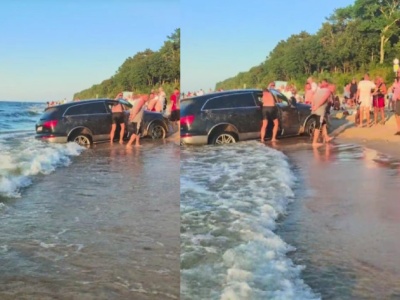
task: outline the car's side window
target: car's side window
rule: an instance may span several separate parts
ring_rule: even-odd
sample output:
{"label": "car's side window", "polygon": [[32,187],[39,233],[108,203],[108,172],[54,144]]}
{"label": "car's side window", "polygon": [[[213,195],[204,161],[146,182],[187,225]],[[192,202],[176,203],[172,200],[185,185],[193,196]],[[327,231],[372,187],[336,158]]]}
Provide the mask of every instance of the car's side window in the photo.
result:
{"label": "car's side window", "polygon": [[273,93],[273,94],[275,98],[276,103],[279,103],[284,106],[289,106],[289,102],[287,98],[282,94],[278,92],[277,92]]}
{"label": "car's side window", "polygon": [[252,94],[250,93],[245,93],[247,94],[230,95],[214,98],[211,99],[207,101],[204,107],[204,110],[221,109],[237,108],[254,107],[256,106],[256,104]]}
{"label": "car's side window", "polygon": [[104,103],[100,102],[96,102],[98,103],[92,103],[82,104],[70,107],[66,112],[65,115],[71,116],[74,115],[98,114],[101,113],[107,113],[106,107],[105,107]]}
{"label": "car's side window", "polygon": [[233,102],[235,107],[239,107],[243,108],[248,107],[255,107],[256,105],[252,94],[250,93],[246,93],[244,94],[240,94],[234,97],[234,101]]}

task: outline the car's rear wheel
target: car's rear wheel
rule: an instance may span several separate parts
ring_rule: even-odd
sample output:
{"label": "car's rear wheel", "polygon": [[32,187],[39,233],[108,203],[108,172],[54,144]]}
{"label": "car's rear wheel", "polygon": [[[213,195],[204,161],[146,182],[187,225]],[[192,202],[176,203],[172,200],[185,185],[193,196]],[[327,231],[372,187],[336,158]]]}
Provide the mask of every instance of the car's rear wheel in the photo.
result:
{"label": "car's rear wheel", "polygon": [[219,132],[215,134],[214,134],[211,140],[211,143],[214,144],[218,145],[223,144],[227,144],[236,143],[236,138],[234,134],[230,132]]}
{"label": "car's rear wheel", "polygon": [[91,137],[89,135],[83,134],[76,134],[71,140],[82,146],[89,147],[91,144]]}
{"label": "car's rear wheel", "polygon": [[152,124],[149,129],[149,135],[150,135],[152,139],[164,139],[166,135],[166,129],[160,124],[154,123],[156,124]]}
{"label": "car's rear wheel", "polygon": [[306,123],[304,133],[309,136],[312,137],[315,129],[317,127],[318,121],[316,117],[311,117]]}

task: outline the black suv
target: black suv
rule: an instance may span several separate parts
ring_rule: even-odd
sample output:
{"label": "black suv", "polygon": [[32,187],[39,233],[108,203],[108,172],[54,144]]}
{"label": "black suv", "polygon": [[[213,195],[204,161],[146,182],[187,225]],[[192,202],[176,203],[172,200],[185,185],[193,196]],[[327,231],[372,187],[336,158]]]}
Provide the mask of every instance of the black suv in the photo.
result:
{"label": "black suv", "polygon": [[[261,118],[261,104],[262,90],[252,89],[236,90],[212,93],[190,98],[182,99],[180,106],[181,116],[180,120],[181,126],[181,144],[219,144],[232,143],[243,140],[254,139],[260,138]],[[287,136],[298,135],[304,133],[311,135],[319,118],[311,114],[310,105],[300,103],[296,103],[295,98],[288,99],[281,93],[274,89],[269,89],[274,97],[278,110],[279,127],[278,136]],[[269,122],[266,135],[266,139],[272,137],[272,122]]]}
{"label": "black suv", "polygon": [[[76,102],[72,102],[47,108],[36,124],[36,138],[52,142],[67,143],[65,142],[74,141],[82,145],[89,145],[97,142],[109,140],[112,122],[112,115],[111,108],[117,101],[110,99],[95,99]],[[169,128],[168,121],[162,114],[145,110],[144,113],[142,127],[143,131],[141,136],[149,136],[154,139],[160,139],[165,138]],[[129,115],[129,111],[125,111],[125,119],[127,122]],[[118,125],[115,138],[118,138],[119,130]]]}

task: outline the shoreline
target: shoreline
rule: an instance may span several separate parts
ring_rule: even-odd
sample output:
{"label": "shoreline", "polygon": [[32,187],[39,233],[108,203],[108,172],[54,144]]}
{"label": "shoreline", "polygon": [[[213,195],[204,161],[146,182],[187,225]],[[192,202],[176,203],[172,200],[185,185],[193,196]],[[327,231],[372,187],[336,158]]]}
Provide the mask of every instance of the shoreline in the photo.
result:
{"label": "shoreline", "polygon": [[[390,112],[386,112],[386,120],[385,125],[373,125],[369,127],[357,128],[354,123],[355,115],[349,115],[347,116],[343,115],[343,111],[334,111],[329,115],[331,128],[329,135],[335,137],[335,141],[342,143],[354,143],[364,147],[369,148],[390,156],[395,159],[400,159],[400,136],[396,136],[396,125],[394,113]],[[373,123],[373,115],[371,119]]]}

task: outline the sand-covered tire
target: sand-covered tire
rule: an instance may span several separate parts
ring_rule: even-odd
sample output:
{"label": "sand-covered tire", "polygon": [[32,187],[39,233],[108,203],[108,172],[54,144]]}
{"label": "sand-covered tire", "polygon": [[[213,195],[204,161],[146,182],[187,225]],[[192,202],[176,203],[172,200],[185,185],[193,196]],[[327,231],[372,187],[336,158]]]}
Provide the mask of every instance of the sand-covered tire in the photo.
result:
{"label": "sand-covered tire", "polygon": [[82,146],[87,147],[91,146],[92,142],[90,135],[84,134],[75,134],[70,140]]}
{"label": "sand-covered tire", "polygon": [[307,121],[304,130],[304,134],[311,137],[312,136],[314,131],[318,124],[319,120],[318,121],[317,117],[312,117],[308,120]]}
{"label": "sand-covered tire", "polygon": [[166,130],[163,125],[162,125],[158,123],[152,123],[149,129],[149,136],[153,139],[164,139],[166,136]]}
{"label": "sand-covered tire", "polygon": [[231,132],[221,131],[214,134],[213,135],[211,139],[211,144],[217,145],[226,144],[236,143],[237,142],[236,135],[233,133]]}

